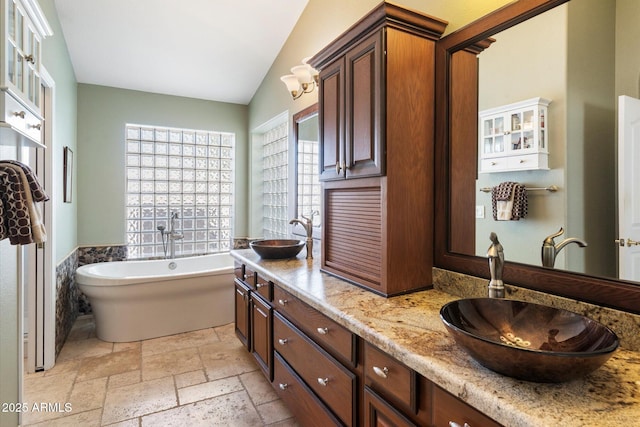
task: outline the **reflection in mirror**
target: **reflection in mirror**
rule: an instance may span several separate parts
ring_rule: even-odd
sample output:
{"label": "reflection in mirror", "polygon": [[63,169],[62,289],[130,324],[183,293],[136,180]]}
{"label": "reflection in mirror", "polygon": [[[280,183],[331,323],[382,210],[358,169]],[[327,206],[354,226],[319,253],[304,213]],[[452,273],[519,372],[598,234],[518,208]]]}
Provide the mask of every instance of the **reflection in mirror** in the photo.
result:
{"label": "reflection in mirror", "polygon": [[[535,124],[542,120],[547,133],[548,169],[520,170],[535,150],[526,148],[505,152],[517,145],[509,116],[505,118],[505,151],[493,155],[491,163],[519,161],[511,171],[491,172],[479,170],[476,182],[476,224],[475,255],[484,256],[487,238],[492,231],[499,235],[508,253],[509,260],[538,266],[542,265],[541,252],[544,239],[563,228],[565,232],[556,239],[557,254],[554,267],[596,276],[617,277],[616,216],[616,105],[618,92],[615,88],[622,78],[615,68],[624,64],[616,55],[616,40],[628,30],[616,18],[617,9],[615,0],[573,0],[492,36],[493,43],[479,55],[478,110],[482,112],[536,97],[550,99],[547,118],[536,114]],[[492,213],[496,202],[491,192],[480,191],[500,186],[504,182],[518,182],[529,188],[559,187],[557,192],[533,190],[526,193],[527,215],[521,220],[495,220]],[[569,237],[588,242],[588,247],[561,244]],[[485,148],[479,134],[478,165],[480,169]],[[524,115],[522,129],[531,126]],[[480,121],[479,133],[484,132]]]}
{"label": "reflection in mirror", "polygon": [[[318,106],[315,104],[294,115],[294,133],[296,152],[296,218],[311,217],[312,212],[320,212],[321,206],[321,193],[318,170],[319,164],[318,156],[319,148]],[[314,237],[319,236],[320,215],[316,213],[313,217],[314,225]],[[301,227],[294,227],[293,231],[297,234],[302,234]]]}
{"label": "reflection in mirror", "polygon": [[[618,280],[617,263],[624,249],[614,242],[619,238],[640,240],[632,235],[618,236],[617,210],[617,102],[620,95],[638,96],[638,74],[640,59],[636,53],[640,47],[640,30],[635,17],[640,16],[640,2],[621,0],[523,0],[513,3],[443,38],[438,44],[438,72],[443,85],[438,98],[444,102],[438,109],[437,130],[440,170],[436,175],[447,180],[438,184],[440,204],[436,213],[436,263],[438,267],[487,278],[486,253],[490,231],[497,232],[505,252],[505,282],[637,312],[640,308],[640,293],[636,284]],[[479,173],[483,147],[479,140],[479,112],[537,97],[551,100],[544,122],[548,133],[548,170],[540,169]],[[494,221],[492,194],[479,191],[508,181],[521,183],[530,188],[558,187],[558,192],[528,191],[528,215],[518,221]],[[565,232],[556,238],[555,268],[541,267],[542,246],[546,237],[557,233],[562,226]],[[558,244],[568,237],[587,241],[588,247]]]}

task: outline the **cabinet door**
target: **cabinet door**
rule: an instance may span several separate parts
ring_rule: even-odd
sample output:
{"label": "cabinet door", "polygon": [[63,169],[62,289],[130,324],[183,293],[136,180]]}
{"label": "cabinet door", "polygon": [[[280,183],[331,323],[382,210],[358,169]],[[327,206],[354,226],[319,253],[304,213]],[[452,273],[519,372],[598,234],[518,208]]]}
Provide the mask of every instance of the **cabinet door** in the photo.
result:
{"label": "cabinet door", "polygon": [[344,178],[344,172],[342,165],[344,161],[343,147],[344,143],[344,59],[339,59],[321,70],[319,77],[320,81],[319,103],[320,109],[319,119],[321,148],[320,153],[320,174],[319,179],[323,181]]}
{"label": "cabinet door", "polygon": [[382,76],[383,52],[383,29],[370,36],[366,38],[347,52],[345,56],[346,78],[345,150],[346,176],[356,178],[370,176],[378,176],[384,174],[384,144],[385,140],[383,124],[384,90]]}
{"label": "cabinet door", "polygon": [[449,427],[451,421],[459,425],[464,426],[466,422],[471,427],[498,427],[501,425],[480,412],[439,387],[434,386],[433,395],[433,423],[434,427]]}
{"label": "cabinet door", "polygon": [[251,332],[252,348],[252,352],[266,377],[271,381],[273,380],[272,361],[273,356],[272,339],[272,308],[255,293],[251,294],[251,320],[252,328]]}
{"label": "cabinet door", "polygon": [[411,427],[416,425],[398,411],[367,387],[364,388],[364,427]]}
{"label": "cabinet door", "polygon": [[247,286],[238,280],[234,280],[235,288],[235,330],[236,334],[243,344],[250,350],[250,329],[249,290]]}

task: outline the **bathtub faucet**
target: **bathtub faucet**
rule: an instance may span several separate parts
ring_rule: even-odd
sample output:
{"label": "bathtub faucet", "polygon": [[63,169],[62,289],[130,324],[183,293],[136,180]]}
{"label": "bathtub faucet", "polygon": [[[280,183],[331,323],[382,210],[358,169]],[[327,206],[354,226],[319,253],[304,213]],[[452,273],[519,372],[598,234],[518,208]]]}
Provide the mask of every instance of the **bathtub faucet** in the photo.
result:
{"label": "bathtub faucet", "polygon": [[184,238],[184,234],[176,232],[175,227],[175,220],[179,218],[178,213],[173,211],[170,218],[170,228],[168,232],[167,231],[170,253],[169,258],[174,260],[175,256],[175,240],[179,240]]}

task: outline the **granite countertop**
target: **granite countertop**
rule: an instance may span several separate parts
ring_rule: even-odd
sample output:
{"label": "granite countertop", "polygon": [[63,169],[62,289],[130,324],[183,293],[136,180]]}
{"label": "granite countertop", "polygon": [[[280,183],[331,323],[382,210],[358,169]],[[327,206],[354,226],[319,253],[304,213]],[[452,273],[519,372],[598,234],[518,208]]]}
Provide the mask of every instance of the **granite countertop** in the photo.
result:
{"label": "granite countertop", "polygon": [[640,419],[640,353],[621,348],[599,369],[582,379],[560,384],[533,383],[514,379],[493,372],[476,363],[449,335],[439,317],[439,311],[443,304],[460,298],[438,290],[428,290],[390,298],[381,297],[321,271],[319,259],[307,260],[302,255],[290,260],[263,260],[250,249],[231,251],[234,257],[364,339],[396,358],[425,377],[505,426],[629,426],[636,425]]}

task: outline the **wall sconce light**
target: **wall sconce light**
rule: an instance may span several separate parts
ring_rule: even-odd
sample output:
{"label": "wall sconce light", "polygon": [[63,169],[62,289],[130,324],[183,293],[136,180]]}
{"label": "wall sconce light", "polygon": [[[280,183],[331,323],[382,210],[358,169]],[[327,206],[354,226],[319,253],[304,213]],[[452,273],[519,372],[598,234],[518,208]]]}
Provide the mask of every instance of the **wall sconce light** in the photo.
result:
{"label": "wall sconce light", "polygon": [[301,65],[296,66],[290,69],[293,74],[283,76],[280,78],[284,83],[291,94],[293,99],[296,100],[305,93],[312,93],[318,85],[318,71],[309,65],[307,62],[309,58],[304,58]]}

